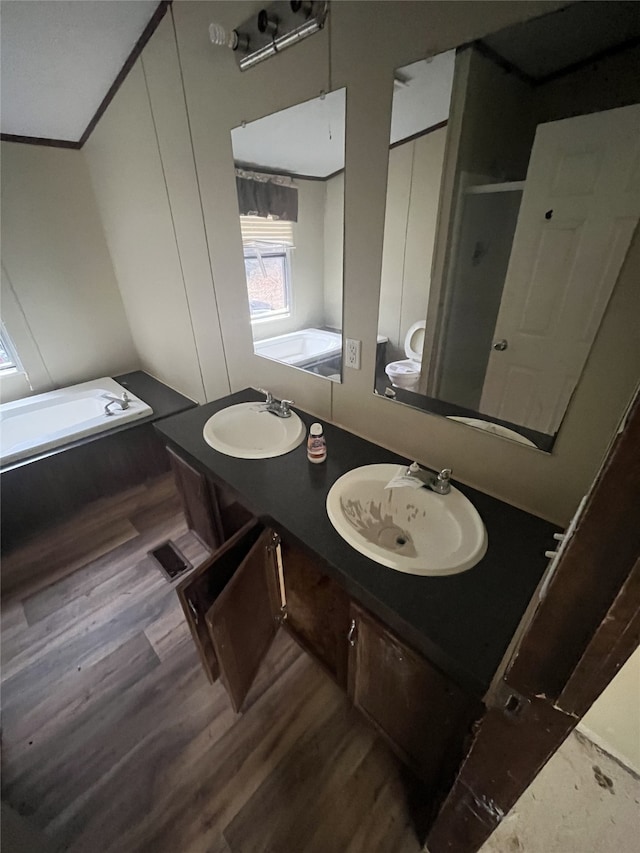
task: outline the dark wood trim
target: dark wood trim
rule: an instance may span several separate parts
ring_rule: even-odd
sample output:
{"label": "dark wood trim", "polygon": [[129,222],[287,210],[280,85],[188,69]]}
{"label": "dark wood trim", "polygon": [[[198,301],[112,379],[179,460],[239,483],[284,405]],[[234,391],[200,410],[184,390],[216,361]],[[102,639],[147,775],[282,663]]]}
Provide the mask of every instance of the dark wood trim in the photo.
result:
{"label": "dark wood trim", "polygon": [[409,136],[390,144],[389,148],[390,150],[418,139],[440,129],[445,128],[448,124],[448,120],[444,120],[427,128],[417,132]]}
{"label": "dark wood trim", "polygon": [[480,722],[471,748],[428,838],[428,849],[433,853],[475,853],[482,845],[611,680],[638,645],[640,622],[638,599],[640,584],[640,560],[638,560],[613,605],[607,613],[557,702],[553,702],[544,694],[517,703],[517,711],[511,715],[502,707],[491,708]]}
{"label": "dark wood trim", "polygon": [[4,142],[8,142],[33,145],[77,150],[81,147],[79,141],[53,139],[41,137],[23,136],[14,134],[0,133],[0,140]]}
{"label": "dark wood trim", "polygon": [[478,724],[474,740],[460,771],[427,837],[426,848],[432,853],[476,853],[499,824],[517,800],[577,723],[574,718],[561,712],[545,701],[536,699],[526,707],[517,719],[510,719],[499,709],[490,709]]}
{"label": "dark wood trim", "polygon": [[535,79],[535,85],[539,86],[556,80],[580,70],[590,65],[611,57],[626,50],[635,48],[640,46],[640,37],[635,37],[620,44],[609,47],[590,56],[543,77]]}
{"label": "dark wood trim", "polygon": [[609,47],[541,77],[533,77],[505,58],[497,51],[480,39],[468,45],[462,46],[459,50],[471,46],[477,47],[478,51],[508,73],[512,74],[522,81],[532,86],[538,87],[557,80],[589,66],[595,63],[611,57],[630,49],[640,46],[640,37],[634,37],[622,43]]}
{"label": "dark wood trim", "polygon": [[476,853],[636,648],[640,623],[637,603],[640,584],[640,399],[638,395],[591,491],[590,498],[545,595],[530,622],[502,680],[492,690],[488,698],[491,706],[480,722],[468,754],[426,841],[430,853]]}
{"label": "dark wood trim", "polygon": [[277,169],[270,167],[266,167],[255,164],[245,163],[241,161],[234,161],[235,168],[247,171],[257,172],[268,175],[288,177],[293,180],[304,180],[321,182],[325,182],[343,173],[344,168],[338,170],[325,176],[319,176],[296,173],[282,169]]}
{"label": "dark wood trim", "polygon": [[626,427],[618,437],[595,483],[574,535],[568,544],[549,586],[546,596],[537,608],[505,676],[505,681],[518,692],[528,697],[544,693],[552,701],[559,697],[631,573],[640,555],[640,395],[628,415]]}
{"label": "dark wood trim", "polygon": [[556,704],[564,711],[574,715],[583,716],[593,702],[593,697],[600,694],[638,646],[640,632],[640,557],[617,597],[559,697]]}
{"label": "dark wood trim", "polygon": [[531,86],[536,86],[537,80],[503,57],[494,49],[488,45],[481,39],[473,44],[480,53],[488,59],[492,61],[505,72],[513,75],[523,82]]}
{"label": "dark wood trim", "polygon": [[104,113],[140,55],[142,51],[164,17],[173,0],[161,0],[159,4],[121,69],[86,128],[79,141],[78,147],[82,148],[90,136],[98,122]]}

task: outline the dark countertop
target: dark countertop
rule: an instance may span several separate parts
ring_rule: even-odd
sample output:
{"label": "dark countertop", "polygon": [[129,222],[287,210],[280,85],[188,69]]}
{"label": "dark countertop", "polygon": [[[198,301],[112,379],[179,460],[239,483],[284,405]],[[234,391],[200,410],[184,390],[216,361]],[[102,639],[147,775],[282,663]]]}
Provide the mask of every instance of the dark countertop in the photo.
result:
{"label": "dark countertop", "polygon": [[143,371],[135,371],[113,377],[114,380],[152,407],[153,414],[134,423],[138,424],[156,421],[195,407],[199,404],[181,394]]}
{"label": "dark countertop", "polygon": [[[329,456],[324,464],[315,465],[307,461],[305,443],[284,456],[261,460],[244,460],[226,456],[208,447],[201,434],[205,423],[216,411],[236,403],[262,399],[256,391],[249,389],[156,423],[158,432],[190,457],[201,468],[209,471],[235,489],[253,511],[283,528],[326,562],[328,570],[347,588],[348,593],[393,628],[398,634],[461,684],[479,696],[485,692],[547,564],[543,551],[552,547],[552,534],[558,530],[556,526],[464,485],[454,483],[474,504],[485,524],[488,535],[488,551],[480,563],[464,573],[439,578],[410,576],[383,567],[351,548],[333,529],[324,508],[330,486],[346,471],[367,464],[391,462],[406,463],[406,459],[328,423],[324,424]],[[307,426],[316,418],[296,409]]]}
{"label": "dark countertop", "polygon": [[87,436],[32,456],[10,463],[0,469],[3,473],[46,458],[70,449],[92,442],[109,435],[156,421],[179,413],[191,408],[195,408],[198,404],[143,371],[138,370],[117,376],[112,378],[150,406],[153,411],[149,416],[115,426],[107,430]]}
{"label": "dark countertop", "polygon": [[[472,418],[497,424],[512,430],[533,442],[537,449],[551,453],[557,434],[550,435],[510,422],[493,417],[489,417],[478,411],[405,389],[392,387],[394,395],[393,400],[429,413],[446,417],[452,416]],[[376,380],[376,391],[382,397],[386,397],[386,392],[391,386],[382,364]]]}

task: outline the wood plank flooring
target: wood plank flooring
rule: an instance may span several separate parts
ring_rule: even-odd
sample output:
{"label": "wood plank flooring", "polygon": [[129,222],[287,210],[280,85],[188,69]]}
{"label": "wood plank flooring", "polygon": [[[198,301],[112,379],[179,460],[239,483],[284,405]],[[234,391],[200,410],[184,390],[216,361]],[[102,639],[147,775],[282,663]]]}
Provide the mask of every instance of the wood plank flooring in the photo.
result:
{"label": "wood plank flooring", "polygon": [[207,553],[186,527],[172,480],[167,477],[97,504],[7,556],[2,565],[2,799],[54,842],[54,849],[83,853],[138,853],[414,853],[420,849],[412,823],[412,804],[421,791],[388,749],[352,707],[341,691],[284,632],[280,631],[248,697],[242,716],[234,714],[222,685],[209,686],[186,628],[173,587],[145,555],[163,539],[172,538],[195,566]]}

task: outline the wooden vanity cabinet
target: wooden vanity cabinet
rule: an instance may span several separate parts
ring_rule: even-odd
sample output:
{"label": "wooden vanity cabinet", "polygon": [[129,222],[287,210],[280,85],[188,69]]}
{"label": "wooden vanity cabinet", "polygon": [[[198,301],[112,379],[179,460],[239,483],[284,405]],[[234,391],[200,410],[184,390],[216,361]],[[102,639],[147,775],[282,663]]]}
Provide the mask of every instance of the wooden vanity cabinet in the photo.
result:
{"label": "wooden vanity cabinet", "polygon": [[209,480],[209,488],[215,502],[220,519],[223,536],[225,540],[229,538],[242,528],[246,524],[256,517],[243,503],[239,495],[224,482]]}
{"label": "wooden vanity cabinet", "polygon": [[239,711],[261,663],[277,632],[282,617],[277,553],[278,537],[270,528],[264,528],[254,519],[239,531],[177,587],[178,596],[207,676],[212,683],[220,677],[230,697],[234,710]]}
{"label": "wooden vanity cabinet", "polygon": [[[215,682],[221,673],[219,651],[215,645],[207,618],[212,608],[220,599],[232,580],[239,574],[243,574],[245,563],[249,561],[248,573],[255,571],[251,557],[256,553],[267,556],[268,533],[254,521],[247,524],[177,586],[177,593],[203,666],[210,681]],[[262,593],[265,585],[260,585],[260,607],[271,604],[271,599],[265,599]],[[255,597],[249,590],[249,600],[253,603]],[[230,608],[236,600],[232,596]],[[226,610],[221,614],[226,618]]]}
{"label": "wooden vanity cabinet", "polygon": [[350,601],[344,589],[324,572],[316,559],[284,535],[281,544],[284,590],[284,626],[303,649],[311,654],[342,688],[347,689],[348,648],[346,639],[348,631]]}
{"label": "wooden vanity cabinet", "polygon": [[481,703],[471,698],[449,679],[394,635],[387,627],[358,605],[352,602],[350,613],[349,641],[349,694],[354,704],[385,738],[400,757],[428,785],[435,786],[455,771],[463,754],[463,748],[474,720],[480,716]]}
{"label": "wooden vanity cabinet", "polygon": [[341,587],[319,570],[310,557],[296,545],[281,542],[278,533],[252,519],[177,587],[177,592],[206,673],[212,684],[219,676],[228,691],[235,710],[239,710],[260,664],[279,626],[283,624],[301,646],[312,655],[341,686],[347,686],[347,633],[349,613],[349,600]]}
{"label": "wooden vanity cabinet", "polygon": [[205,619],[209,636],[217,659],[221,679],[229,695],[235,711],[239,711],[258,671],[259,667],[279,628],[281,604],[277,554],[278,536],[270,529],[261,529],[259,525],[251,525],[247,532],[241,531],[234,537],[237,548],[244,552],[244,557],[234,573],[208,610]]}
{"label": "wooden vanity cabinet", "polygon": [[207,675],[212,683],[220,676],[236,711],[240,710],[261,663],[281,625],[349,694],[354,704],[387,740],[395,751],[429,786],[438,787],[458,766],[467,736],[482,707],[363,608],[349,599],[345,590],[322,570],[322,563],[293,541],[254,519],[232,536],[219,550],[178,586],[178,594]]}
{"label": "wooden vanity cabinet", "polygon": [[180,495],[188,527],[193,530],[210,550],[214,551],[254,518],[253,514],[242,502],[238,494],[226,484],[219,481],[214,482],[167,445],[166,449],[177,489]]}
{"label": "wooden vanity cabinet", "polygon": [[170,448],[166,447],[177,488],[181,498],[188,527],[196,533],[202,541],[210,550],[214,551],[221,546],[225,538],[216,497],[211,491],[206,477]]}
{"label": "wooden vanity cabinet", "polygon": [[322,562],[282,531],[282,535],[261,524],[244,505],[238,495],[224,484],[211,481],[167,447],[189,525],[215,553],[176,588],[206,674],[213,684],[220,676],[235,710],[239,712],[261,662],[281,624],[349,695],[354,704],[381,733],[404,762],[430,785],[439,784],[456,769],[473,722],[480,714],[481,706],[348,596],[343,587],[324,572]]}

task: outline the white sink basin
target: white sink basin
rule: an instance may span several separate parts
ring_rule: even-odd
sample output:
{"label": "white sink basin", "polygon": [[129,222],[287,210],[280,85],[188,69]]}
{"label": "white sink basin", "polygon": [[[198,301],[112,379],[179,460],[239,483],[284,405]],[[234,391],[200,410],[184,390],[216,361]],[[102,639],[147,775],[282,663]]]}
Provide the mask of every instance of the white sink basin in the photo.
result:
{"label": "white sink basin", "polygon": [[476,509],[462,493],[453,487],[448,495],[439,495],[427,488],[414,489],[406,487],[384,489],[400,468],[394,464],[377,464],[354,469],[336,480],[327,497],[327,513],[332,524],[345,541],[358,551],[376,562],[395,570],[417,575],[441,576],[459,573],[471,568],[483,558],[487,547],[486,530]]}
{"label": "white sink basin", "polygon": [[203,438],[211,447],[220,452],[237,458],[252,459],[270,458],[285,454],[299,445],[305,437],[305,426],[296,413],[292,412],[289,418],[281,418],[265,410],[264,403],[240,403],[221,410],[212,416],[206,423],[203,430]]}
{"label": "white sink basin", "polygon": [[522,435],[515,431],[498,424],[480,419],[458,416],[446,416],[450,419],[488,432],[495,435],[506,438],[537,449],[537,446],[531,441]]}

